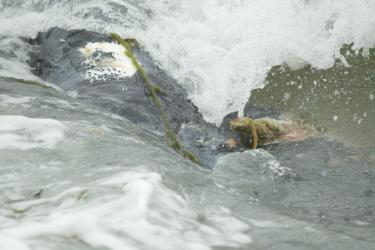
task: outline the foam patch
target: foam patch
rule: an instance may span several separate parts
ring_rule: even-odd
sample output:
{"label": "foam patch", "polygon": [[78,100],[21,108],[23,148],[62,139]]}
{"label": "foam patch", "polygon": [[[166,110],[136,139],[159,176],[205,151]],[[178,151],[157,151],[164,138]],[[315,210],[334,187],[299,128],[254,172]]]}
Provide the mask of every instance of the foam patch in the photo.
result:
{"label": "foam patch", "polygon": [[64,131],[67,127],[59,121],[51,119],[37,119],[20,116],[0,116],[0,149],[9,149],[7,148],[26,150],[36,148],[52,148],[60,141],[64,138]]}

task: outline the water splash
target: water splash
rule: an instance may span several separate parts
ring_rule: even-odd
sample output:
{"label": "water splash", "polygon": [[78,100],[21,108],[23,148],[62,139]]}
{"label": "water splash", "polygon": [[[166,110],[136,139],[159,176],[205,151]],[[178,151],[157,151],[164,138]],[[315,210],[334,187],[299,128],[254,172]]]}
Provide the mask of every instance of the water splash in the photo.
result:
{"label": "water splash", "polygon": [[220,123],[222,116],[232,111],[241,110],[248,99],[251,90],[262,86],[265,75],[272,66],[285,63],[292,68],[298,68],[308,64],[318,68],[326,68],[333,65],[335,58],[340,57],[339,50],[344,43],[354,43],[355,48],[368,48],[375,44],[375,19],[372,13],[375,11],[375,3],[367,1],[302,1],[298,0],[280,1],[275,0],[265,1],[232,1],[228,2],[215,0],[199,1],[153,1],[150,5],[154,15],[148,24],[148,30],[143,37],[145,42],[156,58],[189,90],[191,98],[209,121]]}
{"label": "water splash", "polygon": [[346,0],[338,1],[330,0],[326,1],[292,0],[285,1],[271,0],[235,1],[209,0],[155,1],[111,0],[105,1],[91,0],[81,1],[78,5],[74,0],[57,1],[38,0],[34,1],[1,1],[0,8],[1,34],[12,35],[35,36],[37,32],[53,26],[60,26],[66,28],[82,28],[102,32],[115,32],[125,36],[135,37],[143,43],[160,65],[172,74],[189,91],[191,99],[200,109],[208,121],[220,123],[223,116],[232,111],[241,110],[248,99],[252,89],[261,87],[266,74],[272,66],[286,63],[293,68],[298,68],[306,64],[310,64],[318,68],[330,67],[336,58],[342,58],[338,53],[343,43],[354,43],[354,49],[372,47],[375,42],[375,2],[363,0],[354,1]]}

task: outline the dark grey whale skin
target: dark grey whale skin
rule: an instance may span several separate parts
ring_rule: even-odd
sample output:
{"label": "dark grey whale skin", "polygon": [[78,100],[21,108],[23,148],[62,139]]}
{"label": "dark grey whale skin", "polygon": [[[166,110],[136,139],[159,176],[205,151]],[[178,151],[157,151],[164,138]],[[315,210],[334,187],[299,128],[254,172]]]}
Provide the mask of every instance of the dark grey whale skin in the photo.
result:
{"label": "dark grey whale skin", "polygon": [[[131,77],[122,79],[116,79],[109,77],[104,81],[99,80],[92,82],[85,80],[86,67],[81,63],[86,59],[77,50],[83,47],[89,42],[114,42],[109,36],[83,30],[78,30],[68,31],[58,28],[53,28],[46,32],[39,33],[36,40],[39,45],[40,51],[31,58],[36,61],[30,63],[36,65],[36,73],[44,79],[57,85],[65,90],[75,90],[83,97],[94,101],[100,105],[106,107],[117,114],[125,117],[147,130],[161,134],[163,131],[159,113],[155,106],[145,94],[144,84],[137,74]],[[175,132],[179,130],[181,124],[191,121],[198,123],[203,122],[203,118],[194,105],[188,100],[186,92],[175,81],[156,66],[147,52],[134,48],[135,54],[153,82],[161,87],[165,94],[161,96],[162,101],[166,109]]]}
{"label": "dark grey whale skin", "polygon": [[[356,220],[363,220],[370,223],[375,223],[375,171],[374,160],[370,161],[368,154],[356,152],[340,144],[325,138],[320,138],[297,142],[287,142],[265,146],[265,149],[275,156],[282,166],[291,168],[296,175],[292,177],[271,178],[273,182],[265,185],[274,185],[278,190],[282,190],[277,199],[272,196],[260,198],[262,202],[293,217],[323,221],[336,221],[346,223]],[[136,124],[146,131],[162,137],[163,129],[158,110],[147,96],[142,80],[136,73],[133,77],[121,79],[108,79],[104,81],[90,82],[84,78],[86,70],[82,63],[85,59],[77,49],[85,46],[89,42],[111,42],[112,40],[108,35],[82,30],[75,30],[69,31],[59,28],[52,28],[46,32],[40,32],[34,42],[37,46],[31,56],[30,64],[34,69],[35,74],[67,91],[73,90],[78,92],[81,99],[90,102],[95,106],[124,117]],[[227,115],[219,129],[205,121],[197,108],[188,98],[186,91],[172,78],[157,66],[147,52],[139,48],[134,48],[134,52],[152,81],[161,87],[164,93],[160,97],[168,115],[172,126],[186,148],[196,154],[203,162],[206,167],[213,167],[218,157],[230,152],[224,145],[225,138],[237,136],[229,130],[229,121],[238,116],[236,112]],[[281,113],[270,109],[260,109],[248,102],[244,111],[245,115],[255,118],[266,116],[278,118]],[[128,90],[123,91],[124,84]]]}
{"label": "dark grey whale skin", "polygon": [[[90,81],[85,79],[86,66],[81,64],[86,58],[77,50],[83,47],[89,42],[114,42],[108,35],[101,34],[84,30],[73,30],[69,31],[56,27],[50,29],[46,32],[40,32],[34,42],[38,45],[36,50],[32,52],[29,64],[33,67],[35,74],[67,91],[77,91],[80,97],[111,112],[128,119],[146,131],[159,136],[163,135],[164,133],[159,111],[147,95],[142,79],[136,74],[131,77],[117,79],[109,77],[105,80]],[[197,107],[188,99],[187,93],[176,81],[157,66],[146,51],[135,47],[133,51],[152,82],[160,87],[162,91],[160,98],[168,116],[173,130],[180,138],[185,147],[199,157],[206,167],[211,167],[215,164],[217,156],[221,154],[220,144],[225,141],[224,136],[214,125],[205,122]]]}

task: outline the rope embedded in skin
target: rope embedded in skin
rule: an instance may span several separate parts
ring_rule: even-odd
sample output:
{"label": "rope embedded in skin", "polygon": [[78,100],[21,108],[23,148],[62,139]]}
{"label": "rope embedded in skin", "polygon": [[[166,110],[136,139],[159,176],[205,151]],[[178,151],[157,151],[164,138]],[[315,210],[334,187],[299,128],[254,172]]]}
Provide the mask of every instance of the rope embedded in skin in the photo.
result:
{"label": "rope embedded in skin", "polygon": [[258,137],[256,128],[254,120],[253,121],[250,117],[249,120],[252,132],[252,149],[256,149],[258,145]]}
{"label": "rope embedded in skin", "polygon": [[251,149],[256,149],[258,145],[258,135],[256,127],[256,121],[255,121],[249,117],[242,117],[231,121],[230,126],[232,130],[240,133],[242,143],[245,144],[247,143],[246,140],[249,134],[250,132],[251,134],[251,140],[252,142]]}
{"label": "rope embedded in skin", "polygon": [[113,40],[114,40],[125,48],[125,54],[132,62],[135,67],[136,67],[137,71],[142,79],[145,86],[150,93],[150,97],[160,112],[160,116],[163,123],[166,138],[169,146],[182,156],[199,165],[202,165],[202,162],[191,152],[185,149],[175,133],[173,131],[170,125],[170,123],[164,108],[159,97],[157,93],[159,88],[151,82],[145,70],[141,66],[138,62],[132,50],[131,46],[127,41],[123,39],[118,35],[114,33],[110,33]]}

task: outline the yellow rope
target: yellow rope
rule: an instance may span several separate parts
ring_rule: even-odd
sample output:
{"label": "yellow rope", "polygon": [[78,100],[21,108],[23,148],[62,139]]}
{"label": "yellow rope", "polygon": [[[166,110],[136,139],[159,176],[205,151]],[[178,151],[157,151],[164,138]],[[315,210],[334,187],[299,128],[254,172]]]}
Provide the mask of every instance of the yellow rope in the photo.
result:
{"label": "yellow rope", "polygon": [[258,136],[256,128],[255,123],[250,117],[249,119],[251,128],[252,136],[252,147],[250,148],[255,149],[256,149],[258,145]]}
{"label": "yellow rope", "polygon": [[201,161],[192,153],[184,149],[183,146],[178,139],[176,135],[171,128],[167,115],[161,102],[157,94],[159,87],[153,84],[149,79],[147,74],[138,62],[136,58],[128,41],[124,40],[118,35],[112,32],[111,34],[112,39],[116,41],[120,44],[126,49],[125,53],[130,59],[140,75],[143,81],[145,86],[150,93],[150,97],[153,101],[157,108],[159,109],[161,118],[163,123],[165,132],[165,136],[167,140],[170,147],[171,147],[178,153],[184,157],[199,165],[202,165]]}
{"label": "yellow rope", "polygon": [[251,149],[256,149],[258,145],[258,135],[256,127],[256,121],[255,121],[249,117],[244,117],[242,118],[238,118],[232,121],[231,120],[230,126],[232,130],[240,133],[242,143],[246,144],[246,138],[248,138],[249,133],[251,133],[252,141]]}

